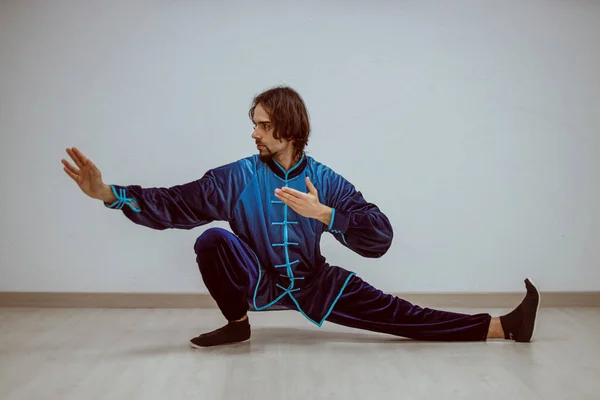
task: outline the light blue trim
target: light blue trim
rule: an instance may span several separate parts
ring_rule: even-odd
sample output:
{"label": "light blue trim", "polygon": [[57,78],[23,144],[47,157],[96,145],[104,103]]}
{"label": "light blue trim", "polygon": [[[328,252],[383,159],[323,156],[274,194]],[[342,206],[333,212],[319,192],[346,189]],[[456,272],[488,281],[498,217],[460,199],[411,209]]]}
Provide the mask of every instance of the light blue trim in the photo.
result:
{"label": "light blue trim", "polygon": [[282,171],[286,176],[286,180],[287,178],[287,176],[299,166],[305,157],[305,154],[303,153],[300,160],[288,171],[284,170],[286,169],[280,164],[273,158],[273,160],[275,163]]}
{"label": "light blue trim", "polygon": [[301,176],[299,175],[293,178],[289,179],[285,179],[280,177],[276,175],[275,176],[276,178],[287,184],[288,183],[293,181],[299,178]]}
{"label": "light blue trim", "polygon": [[[268,304],[262,307],[258,307],[256,303],[256,298],[257,292],[262,276],[262,271],[258,262],[259,278],[255,288],[253,299],[254,308],[259,311],[267,308],[274,304],[287,294],[291,296],[291,292],[301,290],[298,288],[294,288],[295,278],[291,266],[292,264],[301,261],[297,260],[290,262],[288,247],[290,245],[300,245],[296,242],[288,242],[288,225],[292,223],[299,223],[296,221],[288,221],[287,218],[288,205],[281,201],[275,200],[271,200],[271,204],[284,204],[284,221],[280,222],[273,222],[272,224],[282,225],[284,228],[284,239],[283,243],[271,243],[272,247],[277,247],[282,246],[285,250],[285,259],[286,263],[282,265],[276,265],[275,268],[281,268],[286,267],[288,275],[286,275],[290,280],[290,285],[287,289],[278,284],[275,285],[285,291],[274,300]],[[282,180],[287,188],[291,179],[287,179],[289,173],[299,166],[302,159],[289,171],[285,171],[281,165],[274,160],[276,164],[285,173],[286,179]],[[304,159],[304,153],[302,157]]]}
{"label": "light blue trim", "polygon": [[349,244],[346,241],[345,237],[343,233],[340,232],[342,231],[336,230],[332,230],[329,232],[333,233],[337,233],[341,234],[343,241],[347,246]]}
{"label": "light blue trim", "polygon": [[306,278],[304,277],[290,277],[287,275],[280,274],[279,276],[287,278],[291,280],[303,280]]}
{"label": "light blue trim", "polygon": [[329,310],[326,314],[322,320],[320,324],[322,325],[322,324],[332,312],[335,305],[343,293],[346,287],[350,280],[355,274],[353,271],[352,273],[350,273],[341,289],[336,298],[331,305]]}
{"label": "light blue trim", "polygon": [[347,245],[348,245],[347,240],[346,242],[345,236],[342,232],[341,235],[344,243]]}
{"label": "light blue trim", "polygon": [[[256,298],[262,277],[262,270],[257,256],[255,256],[257,262],[258,276],[258,280],[254,289],[253,300],[254,309],[258,311],[262,311],[278,302],[286,295],[289,295],[300,313],[311,322],[320,327],[331,313],[335,305],[343,293],[349,281],[356,273],[351,273],[348,277],[325,315],[320,322],[316,322],[305,313],[292,293],[301,290],[301,288],[295,288],[295,280],[304,280],[304,277],[295,277],[293,274],[292,265],[301,261],[299,260],[290,261],[288,245],[300,245],[296,242],[289,242],[289,236],[288,225],[293,224],[298,224],[298,221],[288,221],[288,205],[282,201],[276,200],[271,200],[272,204],[284,204],[284,221],[278,222],[272,222],[272,225],[282,225],[284,229],[283,233],[284,237],[283,243],[271,243],[272,247],[283,246],[285,251],[285,264],[274,265],[274,268],[287,268],[287,275],[280,274],[280,276],[290,279],[290,286],[286,288],[278,284],[275,285],[284,291],[275,299],[263,306],[259,307],[256,302]],[[287,188],[291,181],[298,178],[298,176],[288,180],[289,173],[298,167],[304,158],[303,153],[301,160],[287,172],[278,162],[274,160],[276,165],[284,172],[286,178],[284,179],[274,174],[277,178],[284,182]],[[335,216],[335,209],[332,209],[332,215],[329,227],[331,231]],[[341,237],[345,240],[343,233]],[[341,233],[338,230],[333,232]]]}
{"label": "light blue trim", "polygon": [[107,206],[109,208],[113,208],[121,210],[125,205],[129,206],[133,211],[137,213],[141,212],[141,210],[135,199],[129,198],[126,197],[126,190],[120,187],[118,195],[114,185],[110,185],[111,189],[112,189],[113,193],[117,199],[115,202]]}
{"label": "light blue trim", "polygon": [[330,231],[333,226],[335,217],[335,212],[336,212],[335,208],[332,208],[332,211],[331,220],[328,228]]}
{"label": "light blue trim", "polygon": [[299,263],[300,261],[301,260],[296,260],[288,264],[287,263],[285,264],[280,264],[273,266],[276,268],[287,267],[288,265],[292,265],[296,263]]}
{"label": "light blue trim", "polygon": [[334,224],[335,214],[335,208],[332,208],[332,214],[330,223],[328,227],[328,230],[332,233],[337,233],[341,234],[343,241],[347,246],[349,244],[347,243],[344,235],[341,231],[337,230],[333,230],[332,228]]}
{"label": "light blue trim", "polygon": [[287,251],[287,246],[290,245],[299,245],[299,243],[297,242],[288,242],[284,243],[278,243],[272,244],[272,247],[278,247],[285,246]]}
{"label": "light blue trim", "polygon": [[299,312],[307,319],[319,327],[323,326],[322,325],[331,313],[335,305],[343,293],[349,281],[356,273],[351,273],[346,280],[335,299],[332,303],[328,311],[319,323],[307,316],[305,312],[301,308],[299,304],[295,298],[290,294],[291,298],[296,305]]}

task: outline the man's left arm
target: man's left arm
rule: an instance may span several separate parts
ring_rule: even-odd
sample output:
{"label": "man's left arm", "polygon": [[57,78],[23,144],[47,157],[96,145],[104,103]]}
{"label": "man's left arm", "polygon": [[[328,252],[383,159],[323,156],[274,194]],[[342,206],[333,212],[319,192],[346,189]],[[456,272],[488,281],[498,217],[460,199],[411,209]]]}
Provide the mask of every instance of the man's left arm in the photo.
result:
{"label": "man's left arm", "polygon": [[333,215],[333,209],[330,207],[325,205],[321,205],[320,211],[317,213],[315,219],[319,220],[319,221],[328,226],[330,225],[331,219]]}
{"label": "man's left arm", "polygon": [[306,181],[308,193],[303,193],[294,189],[286,187],[275,190],[275,196],[281,200],[299,214],[308,218],[313,218],[322,222],[338,241],[355,252],[365,257],[376,258],[383,256],[391,246],[393,235],[391,223],[385,214],[375,205],[366,201],[360,192],[355,189],[353,185],[338,174],[332,173],[324,179],[322,187],[323,193],[320,195],[307,176]]}
{"label": "man's left arm", "polygon": [[327,183],[329,191],[326,203],[319,220],[327,225],[327,231],[331,232],[338,241],[355,252],[365,257],[378,258],[384,255],[391,246],[393,238],[393,229],[387,216],[374,204],[366,201],[361,192],[356,190],[355,186],[339,175],[334,174]]}

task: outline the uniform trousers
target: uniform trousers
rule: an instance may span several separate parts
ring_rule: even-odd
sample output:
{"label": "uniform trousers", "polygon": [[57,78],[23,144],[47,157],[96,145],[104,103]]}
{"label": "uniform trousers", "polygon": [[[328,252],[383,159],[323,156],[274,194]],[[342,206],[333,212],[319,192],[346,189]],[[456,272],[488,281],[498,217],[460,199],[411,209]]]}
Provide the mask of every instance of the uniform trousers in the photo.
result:
{"label": "uniform trousers", "polygon": [[[486,341],[492,315],[486,313],[474,314],[466,314],[421,307],[399,297],[385,293],[366,282],[357,275],[353,275],[325,321],[348,327],[392,335],[416,340],[435,341]],[[197,238],[194,248],[197,263],[206,287],[227,320],[232,321],[243,318],[250,308],[249,300],[258,274],[256,262],[257,258],[250,246],[233,233],[221,228],[210,228]]]}

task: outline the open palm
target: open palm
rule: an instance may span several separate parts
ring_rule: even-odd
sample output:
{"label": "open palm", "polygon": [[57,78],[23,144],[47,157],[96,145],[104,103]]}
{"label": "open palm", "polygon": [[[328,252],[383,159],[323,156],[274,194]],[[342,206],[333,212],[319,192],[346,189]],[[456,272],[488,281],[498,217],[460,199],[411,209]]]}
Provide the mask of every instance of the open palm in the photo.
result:
{"label": "open palm", "polygon": [[91,160],[81,153],[77,148],[73,147],[74,148],[67,148],[66,151],[69,155],[75,164],[75,166],[70,163],[66,160],[62,158],[63,168],[67,175],[71,177],[85,194],[95,199],[101,199],[105,189],[105,185],[102,180],[102,176],[100,171]]}

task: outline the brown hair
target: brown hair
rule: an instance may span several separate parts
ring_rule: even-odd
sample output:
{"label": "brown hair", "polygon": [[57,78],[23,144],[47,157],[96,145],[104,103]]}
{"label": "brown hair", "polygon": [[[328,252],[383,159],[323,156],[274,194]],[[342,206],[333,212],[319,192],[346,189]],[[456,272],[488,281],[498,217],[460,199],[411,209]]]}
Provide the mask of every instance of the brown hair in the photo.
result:
{"label": "brown hair", "polygon": [[310,125],[309,116],[304,101],[296,91],[289,87],[274,87],[256,96],[253,100],[252,105],[249,111],[249,118],[253,119],[255,107],[260,103],[269,115],[274,128],[273,138],[280,139],[293,140],[294,150],[294,156],[297,157],[301,155],[308,142],[308,138],[310,133]]}

